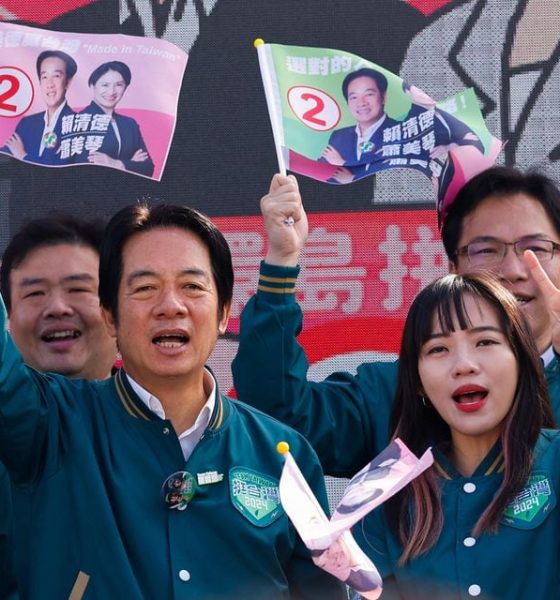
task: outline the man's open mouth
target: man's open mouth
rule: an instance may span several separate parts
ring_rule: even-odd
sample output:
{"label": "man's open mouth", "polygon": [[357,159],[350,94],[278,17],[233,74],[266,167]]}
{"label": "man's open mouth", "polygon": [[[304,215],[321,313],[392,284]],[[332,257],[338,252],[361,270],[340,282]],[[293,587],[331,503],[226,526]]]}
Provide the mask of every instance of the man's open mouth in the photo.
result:
{"label": "man's open mouth", "polygon": [[78,330],[69,329],[57,331],[49,332],[42,335],[41,339],[46,342],[54,342],[70,340],[79,338],[83,334]]}
{"label": "man's open mouth", "polygon": [[157,345],[164,348],[177,348],[182,346],[188,343],[190,339],[186,334],[174,333],[172,334],[162,334],[154,336],[152,342]]}

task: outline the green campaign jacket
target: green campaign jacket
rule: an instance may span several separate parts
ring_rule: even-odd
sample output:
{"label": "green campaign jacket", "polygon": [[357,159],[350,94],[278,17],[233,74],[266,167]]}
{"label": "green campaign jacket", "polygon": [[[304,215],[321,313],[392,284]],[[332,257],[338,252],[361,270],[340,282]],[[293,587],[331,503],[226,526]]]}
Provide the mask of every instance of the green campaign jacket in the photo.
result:
{"label": "green campaign jacket", "polygon": [[367,515],[362,528],[356,528],[355,534],[378,568],[385,581],[383,599],[422,600],[456,600],[473,598],[489,600],[537,599],[550,600],[560,598],[560,508],[557,504],[560,490],[560,431],[544,429],[536,445],[532,474],[524,487],[507,507],[497,533],[484,533],[476,539],[471,535],[473,527],[498,490],[503,478],[503,455],[499,442],[490,452],[471,477],[461,476],[441,452],[434,450],[435,466],[442,492],[443,530],[438,542],[427,552],[404,566],[397,566],[402,548],[389,529],[383,508]]}
{"label": "green campaign jacket", "polygon": [[4,467],[0,463],[0,597],[4,600],[14,600],[18,599],[15,573],[13,539],[13,521],[11,491],[8,474]]}
{"label": "green campaign jacket", "polygon": [[[324,508],[327,504],[322,472],[314,451],[297,432],[252,408],[218,394],[210,424],[186,464],[172,424],[150,412],[133,391],[123,371],[105,381],[70,380],[58,375],[42,374],[27,367],[5,329],[5,311],[0,314],[0,457],[12,479],[16,533],[16,562],[21,596],[32,600],[68,598],[75,583],[89,577],[83,599],[113,599],[218,599],[343,598],[343,587],[314,564],[279,503],[277,486],[284,460],[274,449],[278,441],[287,441],[296,460]],[[195,494],[185,510],[172,509],[165,503],[162,485],[171,474],[187,470],[197,483]]]}
{"label": "green campaign jacket", "polygon": [[[262,262],[257,293],[250,300],[242,312],[239,348],[232,365],[235,388],[239,399],[273,416],[296,429],[306,437],[316,451],[326,474],[338,477],[351,477],[385,447],[389,443],[390,415],[396,386],[398,362],[373,362],[359,365],[356,375],[345,372],[334,373],[321,383],[307,380],[308,364],[304,351],[296,339],[302,328],[302,312],[296,300],[294,291],[299,267],[278,267]],[[560,361],[556,356],[545,371],[555,418],[560,422]]]}

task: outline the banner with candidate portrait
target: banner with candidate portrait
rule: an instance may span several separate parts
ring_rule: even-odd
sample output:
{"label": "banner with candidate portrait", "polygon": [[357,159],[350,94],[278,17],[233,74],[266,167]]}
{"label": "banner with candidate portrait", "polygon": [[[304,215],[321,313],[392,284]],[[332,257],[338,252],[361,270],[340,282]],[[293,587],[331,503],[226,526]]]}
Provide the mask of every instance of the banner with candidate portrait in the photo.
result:
{"label": "banner with candidate portrait", "polygon": [[443,101],[437,102],[419,88],[380,66],[353,54],[338,50],[262,43],[259,39],[256,45],[280,166],[321,181],[336,184],[348,184],[383,170],[394,168],[410,168],[421,172],[432,180],[438,200],[438,214],[441,215],[465,181],[494,163],[502,144],[490,134],[485,124],[473,89],[467,89]]}
{"label": "banner with candidate portrait", "polygon": [[80,165],[105,166],[160,181],[163,173],[175,127],[179,92],[188,57],[184,51],[166,41],[132,36],[64,33],[27,27],[9,23],[0,23],[0,48],[3,56],[0,71],[0,152],[25,162],[48,167],[64,167]]}

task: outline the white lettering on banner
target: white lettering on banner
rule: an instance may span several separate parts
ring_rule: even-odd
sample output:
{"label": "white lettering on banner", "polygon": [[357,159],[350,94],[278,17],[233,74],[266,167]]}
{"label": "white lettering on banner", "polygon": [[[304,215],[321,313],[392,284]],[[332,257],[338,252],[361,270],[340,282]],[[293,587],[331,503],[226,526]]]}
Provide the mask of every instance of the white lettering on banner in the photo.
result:
{"label": "white lettering on banner", "polygon": [[329,232],[323,227],[317,227],[310,231],[306,245],[302,253],[301,264],[307,268],[317,266],[325,267],[330,265],[335,266],[344,266],[350,264],[352,259],[352,237],[346,232],[339,232],[333,233]]}
{"label": "white lettering on banner", "polygon": [[439,239],[435,239],[431,228],[426,225],[421,225],[416,228],[417,235],[419,240],[411,243],[411,253],[419,258],[419,265],[409,269],[402,261],[402,257],[407,253],[408,245],[401,238],[401,228],[397,225],[389,225],[386,230],[386,239],[379,244],[379,252],[387,256],[387,267],[379,272],[380,281],[387,283],[388,289],[388,295],[383,300],[383,306],[388,311],[396,311],[403,307],[404,298],[403,281],[408,274],[411,279],[419,281],[419,289],[421,289],[438,277],[445,275],[448,271],[447,258],[442,244]]}
{"label": "white lettering on banner", "polygon": [[258,233],[251,231],[242,232],[228,232],[224,234],[232,253],[234,267],[241,266],[258,266],[263,255],[264,249],[264,236]]}
{"label": "white lettering on banner", "polygon": [[350,266],[352,262],[352,238],[348,233],[344,232],[331,233],[321,226],[310,231],[307,245],[302,255],[301,263],[304,267],[301,278],[301,288],[303,292],[301,304],[303,310],[327,312],[340,308],[344,314],[355,314],[363,308],[364,300],[364,286],[363,281],[367,274],[367,269],[357,266]]}
{"label": "white lettering on banner", "polygon": [[401,125],[402,129],[402,139],[404,140],[415,137],[419,132],[419,126],[417,117],[414,116],[404,121]]}
{"label": "white lettering on banner", "polygon": [[330,62],[328,57],[321,58],[308,58],[308,73],[311,75],[328,75],[330,72],[329,65],[330,67]]}
{"label": "white lettering on banner", "polygon": [[339,268],[317,269],[306,270],[302,285],[303,291],[303,296],[300,303],[303,311],[330,312],[338,308],[345,314],[356,314],[363,308],[364,300],[364,286],[362,281],[367,273],[366,268],[356,267],[341,267]]}
{"label": "white lettering on banner", "polygon": [[307,62],[305,57],[299,57],[287,56],[286,59],[286,66],[287,70],[295,73],[302,74],[307,74]]}
{"label": "white lettering on banner", "polygon": [[[399,156],[401,153],[401,145],[399,144],[384,144],[382,147],[382,157]],[[406,143],[405,146],[406,148]]]}
{"label": "white lettering on banner", "polygon": [[350,71],[352,66],[352,62],[350,57],[343,56],[325,57],[314,57],[286,56],[286,69],[291,72],[304,75],[318,75],[327,76],[327,75]]}
{"label": "white lettering on banner", "polygon": [[70,157],[71,143],[70,139],[65,139],[67,140],[61,140],[60,147],[60,155],[61,159],[66,159]]}
{"label": "white lettering on banner", "polygon": [[0,33],[0,48],[33,47],[45,49],[64,51],[69,54],[76,54],[80,48],[81,40],[74,38],[61,38],[54,35],[47,35],[40,33],[27,33],[15,30]]}
{"label": "white lettering on banner", "polygon": [[383,130],[383,140],[384,144],[396,141],[401,141],[402,137],[402,130],[400,124],[392,127],[388,127]]}
{"label": "white lettering on banner", "polygon": [[422,146],[423,150],[427,151],[431,151],[435,146],[435,135],[433,131],[430,131],[425,135],[421,138]]}
{"label": "white lettering on banner", "polygon": [[448,260],[441,242],[439,239],[434,239],[432,230],[429,226],[421,225],[416,230],[420,241],[412,243],[412,252],[420,258],[419,266],[410,268],[410,274],[411,278],[420,281],[420,290],[436,279],[448,273]]}
{"label": "white lettering on banner", "polygon": [[[377,244],[377,251],[383,258],[372,259],[374,264],[385,263],[385,267],[378,271],[371,271],[372,262],[363,263],[354,256],[352,235],[347,231],[333,231],[323,227],[315,227],[311,231],[301,257],[302,270],[297,283],[298,298],[304,313],[354,315],[371,308],[372,298],[367,296],[366,280],[373,278],[386,285],[380,306],[377,302],[373,310],[391,313],[401,311],[411,301],[410,281],[418,282],[417,289],[421,289],[432,281],[448,272],[447,260],[442,243],[431,225],[419,224],[413,229],[408,226],[390,224],[385,227],[385,238]],[[257,231],[237,231],[226,232],[225,236],[231,249],[235,273],[235,282],[232,306],[232,318],[238,318],[247,302],[254,294],[258,283],[260,263],[266,251],[266,240],[263,234]],[[408,243],[402,237],[409,237],[416,234]],[[359,249],[359,238],[353,241]],[[375,289],[384,290],[385,286],[381,285]],[[407,263],[416,265],[408,267]],[[405,280],[408,284],[405,291]]]}
{"label": "white lettering on banner", "polygon": [[420,130],[423,132],[432,127],[434,119],[434,110],[430,110],[425,112],[418,115],[418,119]]}
{"label": "white lettering on banner", "polygon": [[85,141],[84,148],[89,152],[93,152],[98,150],[102,145],[104,140],[104,136],[88,135]]}
{"label": "white lettering on banner", "polygon": [[402,307],[403,303],[403,281],[408,272],[408,267],[402,263],[402,257],[405,253],[407,249],[407,244],[401,240],[401,231],[399,225],[389,225],[386,230],[386,237],[384,241],[379,244],[379,252],[387,256],[387,267],[379,271],[379,279],[387,284],[388,288],[388,295],[382,302],[385,309],[389,311],[395,311]]}
{"label": "white lettering on banner", "polygon": [[421,150],[420,141],[418,140],[413,140],[415,141],[408,142],[403,145],[403,154],[407,155],[412,154],[417,155],[421,154]]}

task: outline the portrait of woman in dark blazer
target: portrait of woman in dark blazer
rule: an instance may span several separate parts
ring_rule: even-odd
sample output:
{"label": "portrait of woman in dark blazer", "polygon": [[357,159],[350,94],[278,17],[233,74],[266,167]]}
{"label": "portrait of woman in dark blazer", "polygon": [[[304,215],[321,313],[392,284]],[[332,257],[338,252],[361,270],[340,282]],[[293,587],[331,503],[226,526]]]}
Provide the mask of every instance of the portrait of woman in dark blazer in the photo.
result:
{"label": "portrait of woman in dark blazer", "polygon": [[153,175],[154,165],[142,136],[139,125],[133,118],[117,113],[115,109],[123,97],[126,90],[130,84],[132,78],[130,68],[124,63],[117,60],[100,64],[91,74],[88,80],[88,84],[93,95],[93,101],[80,113],[95,115],[109,115],[111,118],[102,143],[99,148],[84,155],[83,162],[88,161],[93,164],[102,165],[129,171],[148,176]]}

